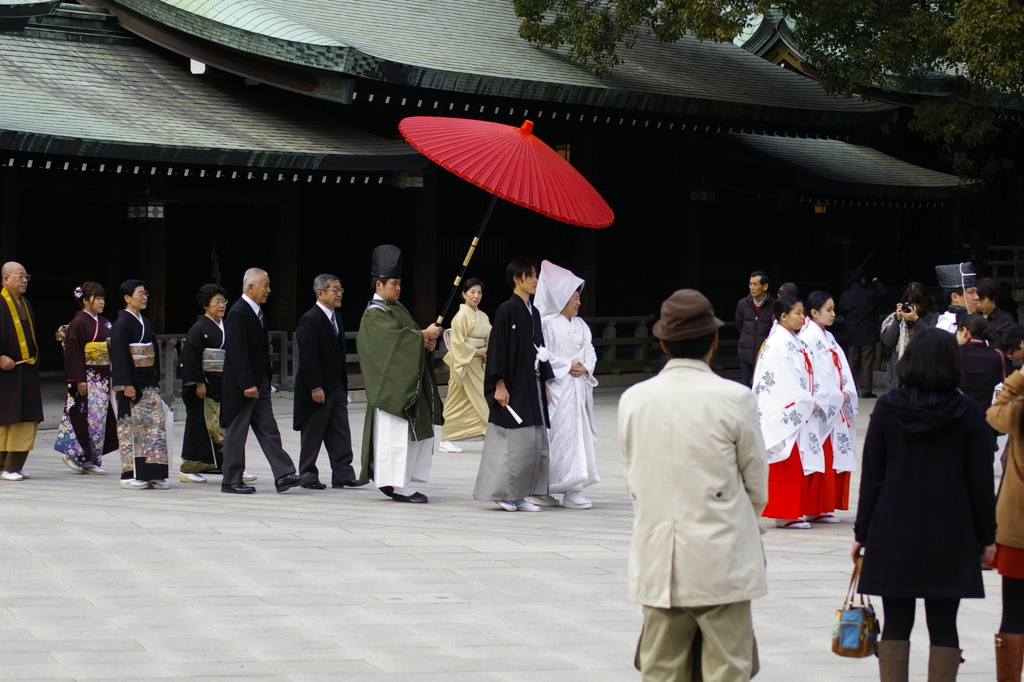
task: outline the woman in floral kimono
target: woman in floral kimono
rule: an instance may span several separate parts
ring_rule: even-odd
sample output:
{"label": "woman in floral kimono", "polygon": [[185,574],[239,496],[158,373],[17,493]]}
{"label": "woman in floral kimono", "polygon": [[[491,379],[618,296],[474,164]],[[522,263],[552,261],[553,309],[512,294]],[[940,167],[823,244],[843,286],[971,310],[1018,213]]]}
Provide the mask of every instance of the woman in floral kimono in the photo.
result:
{"label": "woman in floral kimono", "polygon": [[849,508],[850,473],[856,469],[855,451],[856,439],[854,423],[858,408],[858,398],[853,378],[846,355],[827,328],[834,323],[836,316],[834,299],[826,292],[814,291],[807,297],[806,306],[809,317],[798,337],[809,347],[815,379],[815,396],[820,407],[811,423],[817,424],[824,455],[824,472],[810,475],[807,522],[839,523],[839,519],[830,512]]}
{"label": "woman in floral kimono", "polygon": [[[546,382],[551,424],[548,434],[550,456],[549,493],[564,493],[561,505],[566,508],[585,509],[592,507],[591,501],[582,495],[582,489],[600,481],[596,463],[596,431],[592,390],[598,383],[593,374],[597,359],[589,326],[579,317],[580,293],[585,281],[568,270],[547,261],[542,261],[535,303],[541,315],[545,343],[554,377]],[[535,504],[550,506],[559,504],[555,497],[549,494],[529,498]]]}
{"label": "woman in floral kimono", "polygon": [[111,390],[111,376],[108,343],[112,323],[100,315],[105,307],[105,290],[100,284],[87,281],[75,289],[74,294],[82,308],[58,334],[58,338],[63,341],[65,378],[69,386],[67,399],[54,447],[56,451],[62,454],[64,463],[75,473],[101,475],[107,473],[101,468],[103,455],[116,450],[118,446]]}
{"label": "woman in floral kimono", "polygon": [[183,437],[179,482],[205,483],[204,472],[220,472],[225,431],[220,424],[220,406],[222,395],[225,334],[223,321],[227,305],[227,291],[218,284],[201,285],[196,298],[203,312],[187,333],[181,356],[182,399],[186,409],[186,419]]}
{"label": "woman in floral kimono", "polygon": [[816,380],[810,353],[803,341],[796,336],[805,320],[803,303],[791,295],[782,295],[773,304],[774,325],[762,347],[755,367],[753,389],[758,408],[758,417],[769,460],[769,499],[762,516],[776,519],[776,527],[803,530],[812,526],[800,518],[813,511],[809,502],[809,474],[824,471],[824,459],[818,427],[810,423],[817,405],[814,393]]}
{"label": "woman in floral kimono", "polygon": [[168,460],[165,412],[159,389],[159,356],[151,323],[140,312],[147,307],[149,295],[143,280],[129,279],[121,284],[120,291],[125,302],[125,309],[120,311],[111,331],[111,351],[112,381],[116,399],[117,429],[122,468],[121,487],[128,489],[166,489],[170,487],[168,480]]}
{"label": "woman in floral kimono", "polygon": [[488,411],[483,388],[487,349],[491,326],[489,318],[479,307],[482,297],[483,284],[479,279],[471,278],[462,282],[461,293],[464,301],[452,321],[450,335],[445,336],[450,345],[444,360],[450,371],[448,390],[443,413],[442,440],[438,448],[445,452],[461,452],[462,448],[452,441],[482,440],[486,430]]}

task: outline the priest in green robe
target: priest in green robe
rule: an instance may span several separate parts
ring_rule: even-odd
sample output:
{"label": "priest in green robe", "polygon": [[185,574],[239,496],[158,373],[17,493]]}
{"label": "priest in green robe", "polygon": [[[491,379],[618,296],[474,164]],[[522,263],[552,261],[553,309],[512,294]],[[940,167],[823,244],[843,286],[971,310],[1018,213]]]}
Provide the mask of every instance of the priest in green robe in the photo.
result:
{"label": "priest in green robe", "polygon": [[429,479],[433,450],[433,425],[442,423],[442,407],[436,384],[431,357],[441,330],[436,323],[420,330],[409,312],[398,300],[401,293],[402,253],[395,245],[381,245],[373,251],[371,271],[374,294],[363,314],[357,336],[357,348],[368,404],[363,438],[361,484],[372,479],[381,492],[398,502],[427,503],[429,498],[412,487],[413,482],[425,482]]}

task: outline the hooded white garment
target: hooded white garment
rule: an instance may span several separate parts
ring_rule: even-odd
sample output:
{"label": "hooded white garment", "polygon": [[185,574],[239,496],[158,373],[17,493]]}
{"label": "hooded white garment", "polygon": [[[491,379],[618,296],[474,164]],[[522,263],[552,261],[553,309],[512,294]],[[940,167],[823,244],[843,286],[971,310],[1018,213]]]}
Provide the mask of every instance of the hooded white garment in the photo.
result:
{"label": "hooded white garment", "polygon": [[[550,493],[562,492],[592,485],[600,480],[596,464],[596,423],[593,404],[593,389],[598,383],[593,374],[597,359],[589,327],[578,315],[568,319],[561,313],[574,293],[585,282],[570,271],[546,260],[542,262],[534,303],[541,315],[544,338],[554,376],[546,385],[550,397],[549,410],[551,427],[548,433],[550,453]],[[588,373],[574,378],[569,372],[573,362],[582,362]]]}
{"label": "hooded white garment", "polygon": [[758,417],[769,463],[782,462],[790,456],[793,446],[797,445],[805,475],[824,471],[824,455],[817,425],[809,424],[817,405],[813,394],[815,378],[810,353],[805,343],[787,329],[775,322],[762,347],[755,366],[753,391],[758,408]]}
{"label": "hooded white garment", "polygon": [[818,424],[818,434],[822,445],[831,435],[833,455],[833,467],[837,472],[856,471],[855,448],[856,440],[854,423],[858,409],[858,399],[855,382],[845,354],[832,334],[810,320],[801,330],[798,337],[808,346],[811,356],[815,385],[814,397],[820,409],[815,411],[812,423]]}

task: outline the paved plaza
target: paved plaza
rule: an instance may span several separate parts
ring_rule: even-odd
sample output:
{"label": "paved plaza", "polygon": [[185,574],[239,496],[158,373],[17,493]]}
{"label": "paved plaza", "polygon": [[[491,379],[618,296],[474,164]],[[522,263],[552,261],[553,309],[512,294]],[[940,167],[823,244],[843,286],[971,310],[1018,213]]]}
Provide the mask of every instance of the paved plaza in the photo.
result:
{"label": "paved plaza", "polygon": [[[247,469],[259,476],[256,496],[221,495],[216,475],[205,485],[174,483],[169,491],[119,489],[116,456],[107,456],[105,477],[74,475],[51,449],[56,430],[43,429],[27,464],[32,480],[0,483],[0,633],[3,679],[347,680],[600,682],[640,679],[631,666],[641,609],[627,600],[625,585],[632,516],[616,440],[616,406],[621,389],[597,389],[601,483],[587,490],[593,510],[548,509],[541,513],[508,513],[470,498],[482,444],[470,444],[462,454],[435,453],[432,480],[419,488],[431,498],[428,505],[397,504],[372,488],[276,493],[267,463],[250,435]],[[876,659],[843,659],[829,652],[832,619],[849,581],[853,510],[838,513],[843,523],[804,531],[776,529],[763,520],[771,596],[753,602],[763,681],[865,680],[877,676]],[[999,622],[999,577],[985,572],[987,599],[963,601],[959,621],[965,659],[961,680],[994,680],[992,637]],[[925,680],[927,637],[921,608],[912,644],[912,679]],[[298,458],[298,433],[291,430],[291,400],[273,401],[287,449]],[[358,450],[366,404],[356,402],[349,413]],[[55,424],[62,405],[46,402],[47,424]],[[873,401],[865,401],[858,424],[862,438]]]}

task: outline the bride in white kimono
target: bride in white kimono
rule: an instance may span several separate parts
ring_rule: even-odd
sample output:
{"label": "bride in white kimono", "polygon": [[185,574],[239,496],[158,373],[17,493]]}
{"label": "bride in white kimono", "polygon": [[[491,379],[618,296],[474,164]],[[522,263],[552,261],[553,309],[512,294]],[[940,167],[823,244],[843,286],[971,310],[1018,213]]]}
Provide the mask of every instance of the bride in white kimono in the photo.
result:
{"label": "bride in white kimono", "polygon": [[[550,457],[549,493],[563,493],[562,506],[575,509],[589,509],[593,503],[582,495],[582,489],[601,480],[596,467],[596,431],[592,389],[598,384],[593,374],[597,359],[589,327],[579,316],[580,294],[584,281],[568,270],[546,260],[542,262],[535,302],[542,319],[543,333],[554,378],[547,381],[550,421],[549,439]],[[560,503],[555,497],[550,494],[530,498],[531,503],[554,507]]]}

